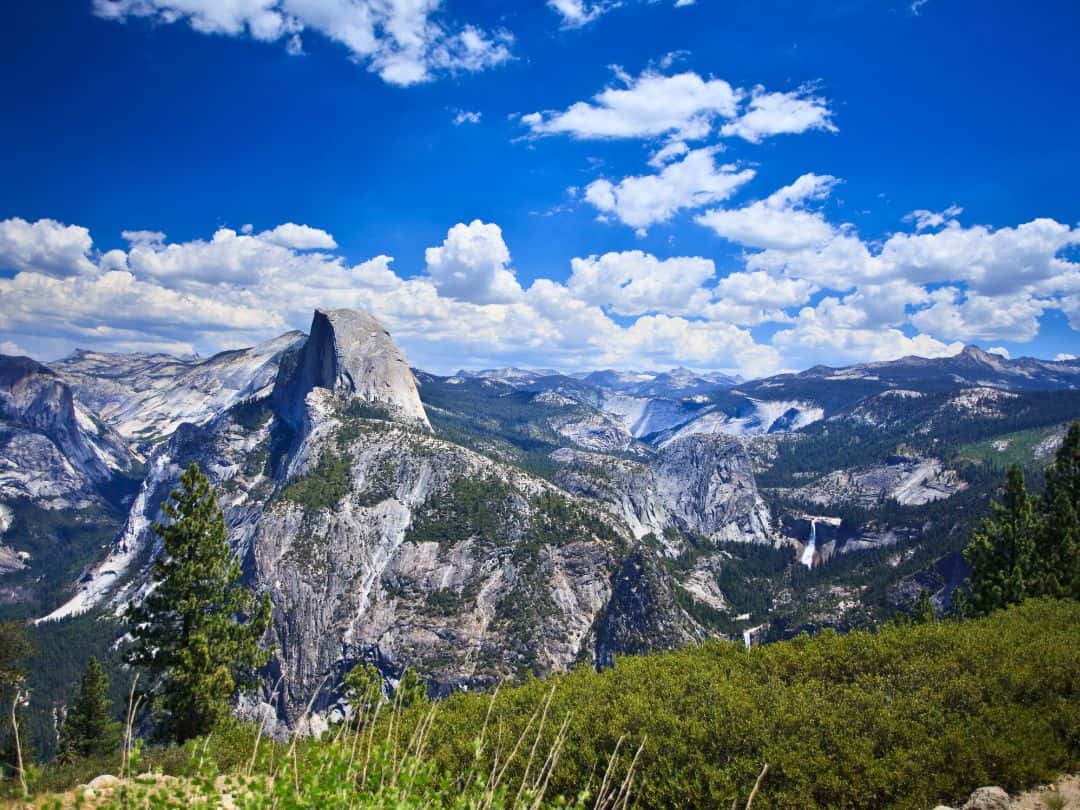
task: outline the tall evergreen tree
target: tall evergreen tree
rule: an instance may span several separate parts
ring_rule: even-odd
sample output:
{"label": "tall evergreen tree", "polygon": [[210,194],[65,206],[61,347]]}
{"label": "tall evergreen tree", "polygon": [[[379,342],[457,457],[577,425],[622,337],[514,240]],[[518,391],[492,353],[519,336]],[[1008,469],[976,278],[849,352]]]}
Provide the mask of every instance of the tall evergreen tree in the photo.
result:
{"label": "tall evergreen tree", "polygon": [[927,590],[922,589],[916,602],[911,612],[911,616],[914,622],[919,623],[927,623],[935,621],[937,617],[936,610],[934,605]]}
{"label": "tall evergreen tree", "polygon": [[991,515],[983,520],[964,551],[964,557],[972,568],[969,584],[971,594],[969,606],[972,613],[982,615],[1005,605],[1017,603],[1028,597],[1034,568],[1038,525],[1034,499],[1026,490],[1023,474],[1019,467],[1013,465],[1008,471],[1002,502],[991,504]]}
{"label": "tall evergreen tree", "polygon": [[385,701],[384,681],[382,676],[373,664],[365,663],[354,666],[343,678],[344,693],[352,708],[353,712],[351,720],[352,724],[358,727],[368,721],[376,707]]}
{"label": "tall evergreen tree", "polygon": [[412,667],[407,667],[402,674],[395,692],[395,700],[403,709],[415,705],[421,705],[428,702],[428,693],[427,686]]}
{"label": "tall evergreen tree", "polygon": [[112,754],[119,750],[121,739],[121,724],[113,719],[108,694],[109,680],[103,668],[96,658],[92,656],[82,677],[78,692],[61,728],[59,754],[60,760],[70,760],[76,757]]}
{"label": "tall evergreen tree", "polygon": [[969,583],[971,594],[966,609],[971,614],[980,615],[1030,597],[1043,596],[1080,598],[1080,422],[1074,422],[1068,429],[1051,465],[1046,468],[1044,493],[1039,499],[1027,494],[1019,467],[1009,469],[1002,504],[992,504],[992,515],[983,521],[964,551],[964,557],[972,567]]}
{"label": "tall evergreen tree", "polygon": [[32,648],[24,627],[20,623],[13,621],[0,622],[0,691],[6,696],[7,691],[23,681],[25,677],[25,659],[31,655]]}
{"label": "tall evergreen tree", "polygon": [[1055,461],[1046,469],[1045,478],[1046,484],[1041,503],[1043,521],[1038,540],[1037,552],[1044,595],[1080,599],[1080,421],[1071,425],[1055,455]]}
{"label": "tall evergreen tree", "polygon": [[193,462],[181,476],[180,485],[162,509],[171,522],[153,526],[163,543],[163,553],[155,563],[153,573],[156,586],[141,605],[129,604],[127,620],[135,642],[126,657],[129,663],[147,668],[154,679],[153,705],[161,714],[167,734],[179,742],[207,733],[228,716],[231,700],[237,692],[257,684],[257,669],[267,662],[269,654],[259,646],[270,621],[270,602],[266,594],[257,604],[253,593],[240,583],[241,567],[228,545],[224,518],[210,483]]}

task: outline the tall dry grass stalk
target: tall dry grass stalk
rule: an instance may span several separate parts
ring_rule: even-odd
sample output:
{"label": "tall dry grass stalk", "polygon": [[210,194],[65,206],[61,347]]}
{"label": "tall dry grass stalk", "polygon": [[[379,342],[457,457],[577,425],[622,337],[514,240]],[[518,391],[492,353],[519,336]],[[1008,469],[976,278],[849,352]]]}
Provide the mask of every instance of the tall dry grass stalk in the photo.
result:
{"label": "tall dry grass stalk", "polygon": [[16,755],[16,770],[23,799],[29,798],[29,789],[27,784],[21,744],[20,731],[18,720],[18,707],[24,698],[25,692],[21,687],[16,687],[12,702],[11,717],[11,723]]}

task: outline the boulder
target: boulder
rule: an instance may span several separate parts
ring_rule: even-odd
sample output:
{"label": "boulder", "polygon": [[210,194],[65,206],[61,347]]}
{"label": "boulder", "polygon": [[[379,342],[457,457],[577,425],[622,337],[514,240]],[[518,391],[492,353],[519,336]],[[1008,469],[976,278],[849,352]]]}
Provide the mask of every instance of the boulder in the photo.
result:
{"label": "boulder", "polygon": [[1011,803],[1009,795],[1001,787],[982,787],[973,792],[967,802],[963,805],[962,810],[1009,810]]}
{"label": "boulder", "polygon": [[114,789],[122,784],[122,780],[115,776],[107,774],[103,774],[96,777],[88,783],[88,787],[95,791],[109,790]]}

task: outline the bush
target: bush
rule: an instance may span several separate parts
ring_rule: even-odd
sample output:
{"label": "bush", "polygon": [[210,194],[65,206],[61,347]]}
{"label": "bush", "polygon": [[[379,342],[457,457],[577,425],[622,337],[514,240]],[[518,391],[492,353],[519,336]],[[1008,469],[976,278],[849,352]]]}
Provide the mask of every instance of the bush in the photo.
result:
{"label": "bush", "polygon": [[[730,806],[735,796],[745,797],[765,761],[771,766],[754,807],[923,808],[965,796],[982,784],[999,784],[1013,790],[1045,780],[1080,763],[1080,647],[1076,643],[1080,604],[1037,599],[981,620],[884,627],[877,632],[827,633],[746,650],[737,645],[716,641],[670,653],[618,659],[614,669],[599,673],[583,667],[567,675],[501,690],[491,713],[511,740],[554,686],[551,717],[571,716],[568,740],[551,786],[556,793],[573,795],[605,761],[623,735],[632,748],[645,739],[636,789],[639,808]],[[464,773],[473,753],[469,743],[483,724],[489,698],[458,693],[442,703],[432,734],[432,755],[446,773]]]}
{"label": "bush", "polygon": [[[185,780],[155,789],[165,798],[126,805],[141,807],[186,806],[183,796],[218,796],[221,773],[248,785],[232,792],[245,807],[393,808],[540,807],[581,804],[584,793],[592,807],[609,763],[620,787],[636,751],[631,805],[641,808],[714,808],[745,800],[765,762],[769,767],[754,808],[924,808],[961,799],[982,784],[999,784],[1013,792],[1080,766],[1080,648],[1076,643],[1080,602],[1032,600],[978,620],[888,624],[876,632],[828,633],[750,649],[718,641],[663,654],[617,659],[615,668],[599,673],[585,667],[543,681],[532,679],[489,695],[458,693],[430,708],[423,699],[396,713],[387,702],[371,723],[338,725],[324,738],[278,744],[264,737],[254,757],[255,731],[249,726],[229,726],[181,748],[148,749],[137,768],[187,775]],[[537,785],[537,773],[549,761],[554,762],[541,804],[515,802],[519,785]],[[75,767],[48,770],[38,785],[57,785],[59,772],[83,782],[92,771]],[[497,796],[486,797],[483,787],[498,761]]]}

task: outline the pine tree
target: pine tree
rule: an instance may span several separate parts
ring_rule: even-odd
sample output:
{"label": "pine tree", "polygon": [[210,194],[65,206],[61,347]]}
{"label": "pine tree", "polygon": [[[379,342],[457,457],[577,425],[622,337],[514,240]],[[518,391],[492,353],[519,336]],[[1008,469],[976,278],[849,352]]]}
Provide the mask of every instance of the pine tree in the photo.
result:
{"label": "pine tree", "polygon": [[384,701],[384,681],[382,676],[373,664],[368,663],[355,665],[343,678],[344,693],[353,710],[352,721],[357,726],[362,725],[378,705]]}
{"label": "pine tree", "polygon": [[915,623],[927,623],[935,621],[937,617],[934,605],[927,590],[922,589],[911,613],[912,618]]}
{"label": "pine tree", "polygon": [[1061,493],[1073,505],[1080,504],[1080,421],[1071,424],[1066,433],[1061,444],[1055,454],[1055,461],[1046,469],[1045,476],[1046,481],[1045,500],[1052,501]]}
{"label": "pine tree", "polygon": [[1022,601],[1037,590],[1034,580],[1038,518],[1035,508],[1036,501],[1026,490],[1022,471],[1015,465],[1008,470],[1002,503],[991,504],[992,514],[981,523],[964,551],[964,557],[973,569],[969,579],[970,593],[970,610],[975,615],[982,615],[1004,606]]}
{"label": "pine tree", "polygon": [[400,679],[395,694],[395,701],[403,708],[408,708],[409,706],[422,704],[428,701],[427,687],[413,668],[407,666]]}
{"label": "pine tree", "polygon": [[1043,521],[1038,538],[1037,557],[1040,566],[1041,594],[1046,596],[1080,598],[1080,421],[1071,425],[1045,474],[1046,485],[1041,502]]}
{"label": "pine tree", "polygon": [[260,641],[270,623],[270,604],[267,594],[257,604],[252,592],[240,583],[241,567],[228,545],[224,518],[213,489],[196,464],[192,463],[181,476],[180,486],[162,508],[170,523],[153,526],[163,544],[163,552],[154,565],[153,574],[156,586],[140,605],[130,604],[126,618],[135,641],[126,658],[129,663],[147,668],[155,680],[153,703],[162,716],[166,733],[178,742],[206,734],[229,715],[230,701],[238,691],[256,686],[258,668],[267,662],[270,653],[260,648]]}
{"label": "pine tree", "polygon": [[98,660],[92,656],[82,677],[77,696],[63,723],[60,736],[59,755],[61,759],[69,761],[77,757],[112,754],[119,750],[121,739],[121,725],[112,718],[108,694],[109,680]]}
{"label": "pine tree", "polygon": [[968,612],[977,616],[1030,597],[1043,596],[1080,598],[1080,422],[1074,422],[1068,429],[1051,465],[1045,471],[1045,489],[1041,498],[1033,498],[1025,489],[1022,474],[1017,466],[1009,470],[1002,504],[992,504],[993,512],[973,535],[963,555],[972,567]]}

